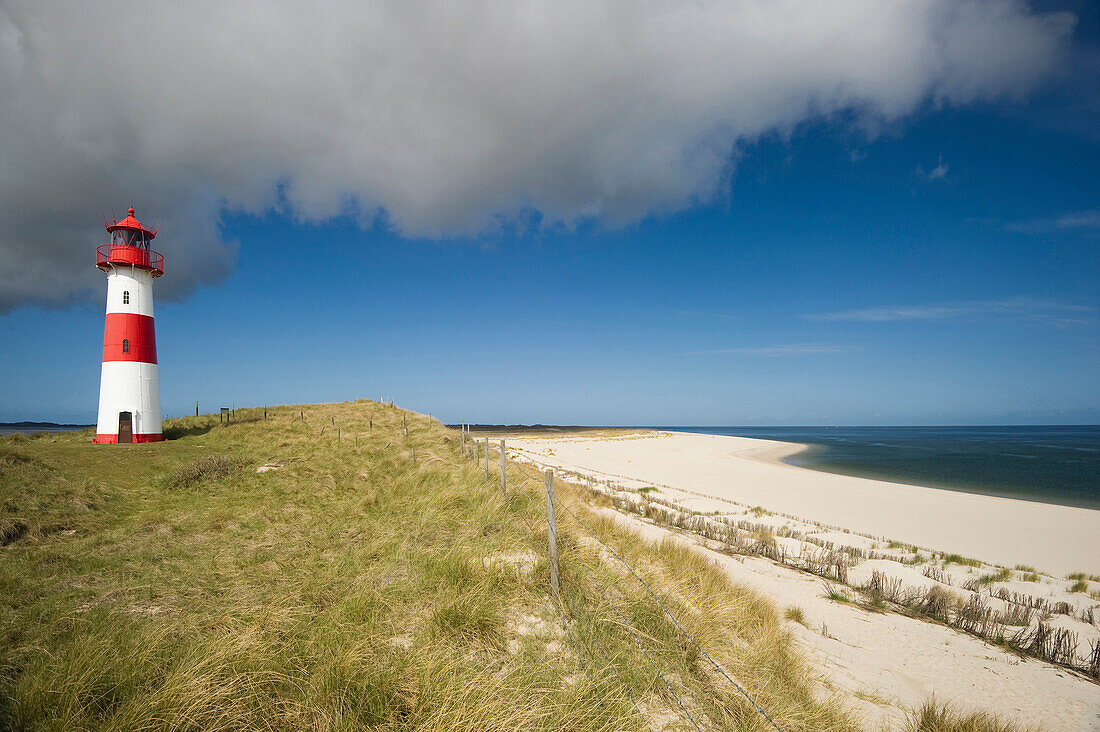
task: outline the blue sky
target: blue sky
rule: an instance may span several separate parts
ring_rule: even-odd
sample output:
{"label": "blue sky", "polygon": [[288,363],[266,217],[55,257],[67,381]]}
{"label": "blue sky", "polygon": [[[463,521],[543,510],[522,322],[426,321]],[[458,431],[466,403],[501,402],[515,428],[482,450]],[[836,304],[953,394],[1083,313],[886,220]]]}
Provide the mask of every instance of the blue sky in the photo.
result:
{"label": "blue sky", "polygon": [[[169,416],[226,406],[392,397],[403,406],[454,421],[519,423],[717,425],[1100,423],[1100,115],[1086,88],[1098,78],[1069,60],[1050,80],[1019,98],[952,104],[921,103],[907,113],[867,125],[840,111],[736,141],[716,193],[662,212],[660,204],[624,223],[609,214],[545,222],[535,204],[494,230],[421,235],[383,215],[365,218],[360,208],[310,221],[299,206],[224,204],[214,208],[219,240],[237,244],[225,274],[156,303],[162,409]],[[0,318],[0,338],[9,345],[0,357],[0,418],[92,422],[97,404],[103,292],[62,303],[20,302]],[[166,253],[166,285],[190,255],[167,222],[155,244]],[[1096,13],[1082,6],[1073,42],[1080,60],[1096,45]],[[89,269],[99,239],[80,243]],[[145,213],[140,191],[133,192],[139,218]],[[95,202],[121,210],[128,201]]]}

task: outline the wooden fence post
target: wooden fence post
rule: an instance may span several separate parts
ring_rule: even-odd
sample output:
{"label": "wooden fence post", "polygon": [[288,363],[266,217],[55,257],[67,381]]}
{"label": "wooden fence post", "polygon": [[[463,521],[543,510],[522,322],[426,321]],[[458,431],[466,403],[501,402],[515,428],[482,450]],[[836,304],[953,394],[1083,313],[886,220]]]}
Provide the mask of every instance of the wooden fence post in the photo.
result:
{"label": "wooden fence post", "polygon": [[556,517],[553,470],[545,470],[545,477],[547,504],[547,515],[552,588],[555,595],[559,594],[559,576]]}
{"label": "wooden fence post", "polygon": [[489,441],[487,436],[484,441],[484,449],[485,465],[484,469],[485,473],[485,481],[487,482],[489,479]]}
{"label": "wooden fence post", "polygon": [[268,416],[267,412],[268,410],[266,406],[264,408],[264,419],[267,420]]}
{"label": "wooden fence post", "polygon": [[502,497],[506,499],[507,498],[506,489],[506,463],[505,440],[502,439],[500,443],[500,482]]}
{"label": "wooden fence post", "polygon": [[460,423],[460,455],[465,456],[465,440],[466,436],[465,423]]}

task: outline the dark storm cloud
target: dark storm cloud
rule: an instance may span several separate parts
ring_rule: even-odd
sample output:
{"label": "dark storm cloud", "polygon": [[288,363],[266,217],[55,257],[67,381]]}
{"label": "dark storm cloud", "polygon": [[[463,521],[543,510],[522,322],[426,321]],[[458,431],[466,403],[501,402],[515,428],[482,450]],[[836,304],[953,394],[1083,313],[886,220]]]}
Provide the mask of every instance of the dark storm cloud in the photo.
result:
{"label": "dark storm cloud", "polygon": [[0,310],[27,303],[62,305],[101,290],[90,252],[103,237],[97,212],[113,205],[120,213],[132,196],[141,214],[159,213],[169,270],[158,291],[174,298],[225,276],[234,262],[234,245],[223,240],[217,221],[222,211],[264,212],[276,207],[302,220],[318,221],[349,212],[367,224],[379,216],[403,236],[473,235],[540,213],[542,225],[570,224],[589,217],[614,225],[690,206],[724,193],[739,142],[843,110],[859,123],[898,118],[929,102],[951,105],[1024,94],[1055,65],[1075,22],[1067,13],[1038,15],[1013,0],[717,1],[572,0],[500,2],[75,2],[13,0],[0,4],[0,248],[6,264],[0,272]]}

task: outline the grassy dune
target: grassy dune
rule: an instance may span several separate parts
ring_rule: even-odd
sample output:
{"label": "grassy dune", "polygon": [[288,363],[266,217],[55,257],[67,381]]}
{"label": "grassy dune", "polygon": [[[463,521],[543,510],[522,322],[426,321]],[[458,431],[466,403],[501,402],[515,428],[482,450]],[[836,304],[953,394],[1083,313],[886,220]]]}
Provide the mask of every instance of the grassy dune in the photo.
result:
{"label": "grassy dune", "polygon": [[[563,581],[567,603],[558,608],[549,590],[545,509],[539,478],[509,465],[509,498],[501,499],[496,466],[488,483],[472,459],[459,454],[457,433],[418,415],[364,401],[327,405],[246,410],[228,427],[209,416],[170,420],[167,444],[94,446],[85,432],[0,440],[0,729],[458,729],[693,729],[595,582],[604,585],[702,729],[769,730],[763,718],[685,642],[648,596],[568,518],[559,518]],[[563,484],[559,495],[642,572],[689,631],[786,730],[856,730],[860,725],[814,683],[770,603],[736,586],[698,556],[670,545],[653,548],[585,512],[581,495]],[[914,719],[912,729],[956,729],[949,716],[929,712],[934,728]]]}

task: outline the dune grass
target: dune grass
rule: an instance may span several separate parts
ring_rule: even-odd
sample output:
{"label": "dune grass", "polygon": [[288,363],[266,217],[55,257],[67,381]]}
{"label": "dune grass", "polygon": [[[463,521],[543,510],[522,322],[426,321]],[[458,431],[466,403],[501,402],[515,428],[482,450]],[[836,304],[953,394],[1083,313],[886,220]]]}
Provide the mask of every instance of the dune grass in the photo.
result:
{"label": "dune grass", "polygon": [[[457,433],[423,417],[373,402],[281,407],[238,411],[233,424],[219,425],[216,415],[167,421],[167,444],[92,446],[90,432],[0,439],[0,730],[232,730],[474,730],[497,729],[627,730],[692,728],[635,644],[641,641],[702,729],[766,730],[766,721],[689,644],[641,587],[572,520],[558,513],[563,597],[556,601],[550,590],[542,477],[509,464],[509,498],[501,498],[495,457],[490,481],[472,457],[459,455]],[[587,493],[558,482],[558,501],[571,506],[646,579],[689,632],[787,730],[857,730],[860,724],[802,660],[774,605],[731,581],[702,556],[669,541],[656,547],[585,508]],[[934,707],[911,716],[912,730],[1000,730]]]}
{"label": "dune grass", "polygon": [[949,705],[937,703],[934,699],[930,700],[912,714],[905,727],[905,732],[1023,732],[1024,729],[1012,723],[1003,721],[995,715],[988,712],[979,712],[963,713],[954,709]]}
{"label": "dune grass", "polygon": [[[264,729],[532,729],[619,730],[690,727],[602,594],[603,585],[704,729],[766,730],[765,723],[729,683],[712,672],[639,586],[566,520],[559,519],[565,604],[558,610],[549,588],[544,503],[539,482],[511,465],[509,499],[500,496],[496,462],[489,482],[472,459],[459,456],[457,433],[417,415],[394,409],[365,402],[287,407],[239,411],[235,423],[222,427],[214,415],[168,421],[166,433],[176,438],[160,445],[92,446],[88,432],[0,440],[0,729]],[[788,730],[859,729],[837,700],[818,693],[774,607],[751,592],[734,586],[709,562],[671,544],[654,547],[587,513],[598,532],[647,576],[690,633]],[[585,510],[568,485],[559,498]]]}

